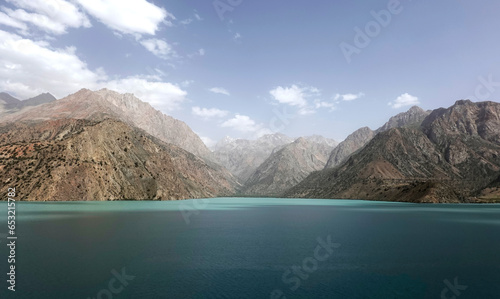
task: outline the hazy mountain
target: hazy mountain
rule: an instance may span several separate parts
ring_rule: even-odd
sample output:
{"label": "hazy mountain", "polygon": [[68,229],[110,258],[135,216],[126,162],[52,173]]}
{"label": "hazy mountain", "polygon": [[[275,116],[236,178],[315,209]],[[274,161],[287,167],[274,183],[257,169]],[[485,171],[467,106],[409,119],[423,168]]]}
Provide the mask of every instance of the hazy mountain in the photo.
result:
{"label": "hazy mountain", "polygon": [[15,98],[7,93],[3,92],[0,95],[0,116],[10,113],[14,113],[26,107],[35,106],[46,103],[51,102],[57,99],[49,93],[44,93],[32,98],[22,101]]}
{"label": "hazy mountain", "polygon": [[228,180],[225,172],[219,168],[208,164],[202,159],[174,145],[163,142],[142,130],[117,120],[108,118],[103,120],[64,119],[30,122],[3,123],[0,127],[0,179],[2,183],[1,191],[5,193],[7,188],[15,186],[20,200],[40,201],[53,200],[115,200],[126,199],[143,200],[147,199],[168,200],[232,195],[235,191],[236,182]]}
{"label": "hazy mountain", "polygon": [[203,158],[213,161],[213,157],[211,153],[199,137],[183,122],[166,115],[155,109],[149,104],[141,101],[132,94],[121,94],[110,90],[104,89],[97,91],[91,91],[87,89],[82,89],[76,93],[59,100],[20,111],[16,113],[3,117],[0,121],[5,122],[13,121],[32,120],[39,121],[65,118],[98,120],[102,120],[109,117],[116,118],[141,129],[165,142],[171,143]]}
{"label": "hazy mountain", "polygon": [[255,140],[233,139],[227,137],[218,142],[214,148],[214,155],[217,162],[226,167],[229,171],[243,182],[247,180],[250,175],[275,151],[279,150],[284,146],[293,142],[293,139],[285,135],[278,133],[263,136]]}
{"label": "hazy mountain", "polygon": [[20,100],[14,97],[13,97],[9,94],[4,92],[0,92],[0,104],[4,104],[16,105],[21,102]]}
{"label": "hazy mountain", "polygon": [[290,144],[275,152],[258,167],[245,183],[242,193],[245,195],[260,196],[276,196],[299,183],[312,172],[323,169],[331,152],[334,147],[335,142],[319,136],[315,136],[311,138],[299,138]]}
{"label": "hazy mountain", "polygon": [[350,135],[333,150],[327,163],[326,168],[333,168],[339,165],[347,159],[351,155],[363,147],[378,133],[386,131],[392,128],[411,126],[419,126],[422,121],[429,115],[430,111],[425,111],[419,107],[415,106],[407,111],[392,117],[381,127],[374,132],[370,128],[366,127],[359,129]]}
{"label": "hazy mountain", "polygon": [[427,116],[419,127],[394,128],[376,135],[367,145],[336,168],[316,172],[284,194],[291,197],[352,198],[378,200],[422,202],[464,202],[472,197],[487,194],[495,196],[495,189],[500,173],[500,104],[492,102],[473,103],[469,101],[459,101],[448,109],[437,109]]}

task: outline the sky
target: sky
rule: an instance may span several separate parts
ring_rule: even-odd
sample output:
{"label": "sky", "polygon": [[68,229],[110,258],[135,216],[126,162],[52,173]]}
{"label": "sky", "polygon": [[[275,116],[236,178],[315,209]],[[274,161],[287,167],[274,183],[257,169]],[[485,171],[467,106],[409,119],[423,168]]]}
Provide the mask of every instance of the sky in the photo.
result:
{"label": "sky", "polygon": [[498,101],[500,97],[500,1],[440,0],[436,1],[386,0],[361,1],[239,0],[169,0],[0,0],[0,89],[20,99],[26,99],[48,91],[59,99],[85,88],[96,90],[103,88],[132,93],[161,111],[185,122],[210,146],[224,137],[253,139],[268,133],[281,133],[294,137],[317,134],[340,141],[360,127],[378,128],[392,116],[417,105],[425,109],[448,107],[461,99]]}

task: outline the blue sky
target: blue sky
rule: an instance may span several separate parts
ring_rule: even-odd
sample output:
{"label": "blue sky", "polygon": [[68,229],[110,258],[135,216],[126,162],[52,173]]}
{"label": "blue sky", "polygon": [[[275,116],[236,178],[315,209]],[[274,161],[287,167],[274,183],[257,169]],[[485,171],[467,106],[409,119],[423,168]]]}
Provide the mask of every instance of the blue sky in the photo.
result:
{"label": "blue sky", "polygon": [[498,100],[500,93],[500,3],[496,1],[441,0],[437,1],[384,0],[368,1],[231,0],[209,1],[181,0],[164,1],[126,0],[0,0],[0,89],[22,99],[44,92],[50,92],[60,98],[84,88],[97,89],[105,87],[122,92],[130,92],[167,114],[183,120],[210,145],[227,135],[236,138],[254,138],[267,133],[280,132],[293,137],[316,134],[340,140],[363,125],[377,129],[391,116],[408,109],[416,104],[427,110],[449,106],[459,99],[469,98],[475,101]]}

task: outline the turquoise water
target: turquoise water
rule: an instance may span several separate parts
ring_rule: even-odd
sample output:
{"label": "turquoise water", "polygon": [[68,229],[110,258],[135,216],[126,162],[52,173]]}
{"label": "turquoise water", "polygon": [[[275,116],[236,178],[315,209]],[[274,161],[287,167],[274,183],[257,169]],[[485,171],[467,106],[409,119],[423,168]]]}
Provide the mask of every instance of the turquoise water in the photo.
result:
{"label": "turquoise water", "polygon": [[[172,202],[85,202],[21,203],[17,204],[16,285],[15,295],[6,290],[8,249],[4,235],[0,241],[0,265],[4,278],[0,284],[0,298],[453,298],[496,298],[500,296],[500,205],[423,205],[365,201],[253,198],[220,198],[216,199]],[[0,234],[7,232],[6,202],[0,204]]]}

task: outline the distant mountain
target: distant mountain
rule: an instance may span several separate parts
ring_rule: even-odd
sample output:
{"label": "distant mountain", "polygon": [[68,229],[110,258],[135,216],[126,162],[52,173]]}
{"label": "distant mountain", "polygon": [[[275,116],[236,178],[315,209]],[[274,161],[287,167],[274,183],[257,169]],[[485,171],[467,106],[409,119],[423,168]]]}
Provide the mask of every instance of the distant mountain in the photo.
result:
{"label": "distant mountain", "polygon": [[[209,161],[213,161],[214,159],[211,153],[199,137],[183,122],[166,115],[155,109],[149,104],[141,101],[132,94],[121,94],[110,90],[104,89],[97,91],[91,91],[87,89],[82,89],[76,93],[68,96],[62,99],[20,111],[3,117],[0,122],[27,121],[38,121],[60,119],[64,118],[73,119],[85,119],[97,121],[107,118],[114,118],[141,129],[165,142],[171,143]],[[34,101],[41,101],[40,97],[31,100]]]}
{"label": "distant mountain", "polygon": [[263,136],[255,140],[233,139],[227,137],[218,142],[214,148],[214,152],[213,153],[217,162],[224,166],[234,175],[239,178],[241,182],[245,182],[254,171],[274,152],[280,149],[284,146],[293,142],[293,139],[285,135],[278,133]]}
{"label": "distant mountain", "polygon": [[437,109],[425,118],[420,126],[393,128],[378,134],[364,147],[337,167],[313,173],[299,184],[284,193],[287,197],[334,198],[350,198],[376,200],[419,202],[465,202],[474,198],[489,195],[488,199],[498,198],[498,182],[500,175],[500,104],[492,102],[473,103],[469,101],[459,101],[448,109]]}
{"label": "distant mountain", "polygon": [[57,99],[49,93],[44,93],[32,98],[22,101],[15,98],[7,93],[3,92],[0,95],[0,116],[7,114],[14,113],[26,107],[36,106],[42,104],[54,101]]}
{"label": "distant mountain", "polygon": [[412,126],[419,126],[422,121],[429,115],[430,111],[425,111],[419,107],[415,106],[407,111],[392,117],[381,127],[374,132],[370,128],[366,127],[359,129],[350,135],[334,149],[329,158],[326,168],[333,168],[339,165],[347,159],[351,155],[363,147],[378,133],[386,131],[393,128]]}
{"label": "distant mountain", "polygon": [[245,183],[242,194],[252,196],[276,196],[299,183],[312,172],[323,169],[332,150],[337,142],[318,136],[306,138],[299,138],[292,143],[275,152],[258,167]]}
{"label": "distant mountain", "polygon": [[51,102],[56,100],[56,99],[52,94],[48,93],[44,93],[35,97],[22,101],[23,105],[23,107],[30,106],[35,106]]}
{"label": "distant mountain", "polygon": [[359,129],[347,137],[344,141],[340,142],[336,148],[334,148],[330,155],[325,168],[332,168],[337,166],[343,162],[347,158],[352,154],[361,148],[372,139],[375,135],[374,131],[367,127],[364,127]]}
{"label": "distant mountain", "polygon": [[16,105],[21,102],[19,99],[13,97],[9,94],[4,92],[0,92],[0,104],[5,104]]}
{"label": "distant mountain", "polygon": [[202,159],[174,145],[166,143],[137,128],[118,120],[110,118],[96,120],[59,118],[61,119],[34,122],[4,123],[0,125],[0,179],[2,183],[0,190],[5,193],[7,188],[15,186],[20,200],[36,201],[109,200],[131,199],[136,200],[172,200],[233,195],[235,191],[236,181],[230,181],[222,170],[207,163]]}

